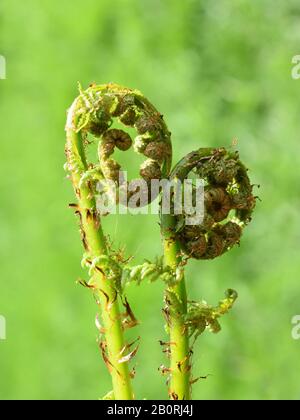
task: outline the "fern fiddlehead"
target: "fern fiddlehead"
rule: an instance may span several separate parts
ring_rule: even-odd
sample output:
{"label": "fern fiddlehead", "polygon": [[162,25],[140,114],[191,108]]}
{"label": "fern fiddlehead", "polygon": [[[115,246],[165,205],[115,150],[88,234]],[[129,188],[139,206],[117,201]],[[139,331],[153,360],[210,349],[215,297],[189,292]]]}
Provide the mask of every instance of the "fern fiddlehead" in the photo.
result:
{"label": "fern fiddlehead", "polygon": [[[170,267],[174,270],[179,266],[184,266],[189,258],[202,259],[213,259],[223,254],[239,243],[243,228],[250,222],[252,212],[255,206],[255,198],[252,193],[252,187],[247,174],[247,170],[239,159],[238,153],[222,149],[204,148],[189,154],[180,161],[171,172],[170,179],[183,181],[192,173],[204,180],[204,213],[202,223],[190,226],[186,224],[186,214],[161,215],[161,222],[166,266]],[[204,302],[188,302],[187,293],[183,274],[176,283],[167,287],[165,294],[165,306],[164,311],[170,338],[166,353],[170,356],[169,381],[169,394],[171,399],[191,399],[191,385],[196,381],[192,377],[191,364],[192,347],[189,340],[194,336],[194,340],[208,328],[215,333],[220,331],[219,317],[228,312],[237,297],[237,293],[232,290],[227,290],[225,299],[215,308]]]}
{"label": "fern fiddlehead", "polygon": [[[156,273],[148,266],[135,270],[135,276],[127,267],[120,254],[112,252],[101,226],[101,219],[97,206],[97,183],[101,182],[112,181],[119,192],[124,185],[121,175],[121,165],[112,157],[115,149],[126,151],[133,147],[135,152],[142,154],[146,158],[140,168],[140,177],[149,185],[152,179],[159,179],[169,174],[172,152],[170,135],[162,116],[140,92],[113,84],[103,85],[92,84],[87,90],[80,89],[80,93],[73,103],[68,113],[66,128],[67,137],[65,150],[67,159],[65,167],[70,176],[78,202],[72,205],[80,220],[81,236],[85,251],[83,263],[89,270],[90,280],[84,283],[94,294],[101,310],[101,322],[98,326],[102,337],[100,346],[103,357],[112,378],[113,390],[108,397],[121,400],[134,398],[128,361],[135,355],[136,350],[130,352],[130,345],[126,344],[123,333],[124,329],[134,326],[137,322],[126,298],[122,294],[122,282],[128,274],[134,278]],[[90,135],[99,140],[98,151],[98,163],[88,163],[86,149],[90,141]],[[125,130],[111,127],[116,119],[124,126],[135,128],[138,133],[133,141]],[[125,314],[120,313],[120,299],[125,307]],[[147,196],[146,200],[141,205],[147,204],[151,198]]]}
{"label": "fern fiddlehead", "polygon": [[204,199],[205,209],[203,222],[199,225],[193,226],[186,226],[184,222],[185,214],[176,217],[176,235],[185,253],[190,257],[198,259],[213,259],[223,254],[240,241],[243,227],[250,221],[255,202],[252,192],[252,187],[249,180],[246,169],[240,160],[237,152],[230,152],[223,148],[218,149],[201,149],[186,156],[175,168],[172,173],[172,177],[184,180],[192,170],[205,182]]}
{"label": "fern fiddlehead", "polygon": [[[105,362],[112,376],[113,391],[106,397],[112,399],[134,399],[128,362],[136,355],[137,347],[131,351],[132,344],[126,344],[123,334],[124,329],[133,327],[137,321],[123,292],[124,288],[129,281],[135,281],[139,284],[145,278],[155,281],[159,278],[164,280],[166,284],[164,312],[171,341],[163,344],[165,353],[170,356],[170,367],[162,368],[162,372],[169,375],[169,393],[171,399],[191,399],[191,385],[196,381],[191,374],[192,337],[194,340],[208,328],[216,334],[220,329],[219,318],[229,311],[238,295],[232,290],[228,290],[225,297],[216,308],[204,302],[188,302],[184,276],[184,267],[189,258],[202,259],[213,259],[223,254],[239,242],[244,227],[250,220],[255,203],[246,169],[239,159],[237,154],[223,149],[203,148],[186,156],[173,170],[170,176],[171,180],[185,180],[192,171],[205,181],[205,211],[202,223],[192,226],[185,224],[186,214],[161,214],[161,223],[164,247],[164,262],[160,259],[153,263],[148,261],[136,267],[130,267],[121,252],[113,252],[101,226],[101,219],[96,200],[98,183],[112,182],[118,192],[118,200],[130,207],[130,198],[136,193],[136,189],[128,190],[128,182],[123,179],[120,165],[113,157],[115,150],[126,151],[132,149],[145,157],[138,173],[147,185],[147,195],[138,205],[147,205],[154,197],[148,193],[152,180],[159,180],[170,175],[172,152],[170,134],[161,115],[140,92],[111,84],[98,86],[93,84],[84,92],[80,87],[80,93],[69,110],[66,128],[67,134],[66,154],[67,160],[66,169],[70,174],[77,199],[77,204],[72,205],[80,220],[81,237],[85,250],[83,266],[88,268],[91,279],[83,284],[92,290],[101,309],[102,321],[96,323],[102,336],[100,347]],[[87,163],[86,149],[90,141],[90,134],[98,139],[98,163]],[[125,131],[126,127],[135,128],[137,135],[134,139]],[[124,126],[125,130],[112,126],[115,119]],[[125,308],[125,313],[121,313],[119,305],[120,300]],[[121,195],[124,188],[127,195]]]}

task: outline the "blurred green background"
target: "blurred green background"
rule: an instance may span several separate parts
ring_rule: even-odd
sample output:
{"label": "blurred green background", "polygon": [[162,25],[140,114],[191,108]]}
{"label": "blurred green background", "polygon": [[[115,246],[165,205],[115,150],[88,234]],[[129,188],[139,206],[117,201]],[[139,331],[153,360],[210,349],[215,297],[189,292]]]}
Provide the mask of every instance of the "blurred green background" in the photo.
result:
{"label": "blurred green background", "polygon": [[[71,1],[63,0],[2,0],[0,7],[0,53],[7,59],[7,80],[0,80],[0,111],[1,131],[0,154],[0,242],[1,264],[0,314],[7,319],[7,341],[0,341],[0,399],[97,399],[112,388],[96,344],[97,333],[94,323],[96,308],[90,292],[75,284],[76,279],[85,275],[80,268],[82,251],[74,215],[66,206],[74,200],[71,186],[64,173],[64,129],[66,110],[77,94],[77,80],[85,87],[91,82],[103,83],[112,81],[141,90],[163,114],[173,134],[174,162],[191,150],[203,146],[229,146],[236,137],[241,157],[251,169],[251,179],[262,186],[257,192],[262,201],[258,203],[253,222],[246,230],[240,247],[214,261],[190,263],[187,275],[190,298],[217,303],[227,288],[234,287],[240,296],[234,310],[222,320],[223,331],[217,336],[207,333],[200,338],[195,349],[194,376],[212,375],[194,385],[194,399],[300,399],[300,342],[291,338],[291,317],[300,313],[299,262],[299,182],[300,144],[299,140],[300,82],[291,78],[291,58],[300,52],[300,1],[244,0],[99,0]],[[158,283],[129,289],[128,297],[141,324],[133,333],[144,337],[135,363],[137,368],[135,383],[137,398],[166,399],[167,389],[157,367],[165,361],[157,340],[165,338],[161,313],[163,285]],[[137,263],[145,257],[152,258],[161,253],[159,229],[156,217],[134,216],[111,217],[105,220],[105,228],[117,245],[127,243],[127,253],[137,255]],[[128,166],[134,157],[130,152],[126,157]]]}

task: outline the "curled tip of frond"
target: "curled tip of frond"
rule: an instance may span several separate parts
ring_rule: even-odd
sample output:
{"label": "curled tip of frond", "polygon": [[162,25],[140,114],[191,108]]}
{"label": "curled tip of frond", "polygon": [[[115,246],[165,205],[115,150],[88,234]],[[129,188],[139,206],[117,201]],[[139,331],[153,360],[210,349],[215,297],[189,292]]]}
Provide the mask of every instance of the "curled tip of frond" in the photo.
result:
{"label": "curled tip of frond", "polygon": [[170,175],[172,179],[185,180],[192,172],[204,181],[204,216],[202,222],[196,225],[185,224],[186,218],[185,214],[176,216],[176,234],[186,255],[196,259],[213,259],[225,253],[240,241],[243,229],[251,220],[251,215],[257,199],[253,196],[253,186],[250,182],[246,168],[240,160],[238,153],[229,151],[224,148],[215,149],[207,148],[191,153],[181,160]]}
{"label": "curled tip of frond", "polygon": [[188,302],[188,312],[186,318],[185,324],[189,331],[189,335],[195,339],[200,335],[207,329],[214,333],[220,332],[221,326],[218,320],[222,316],[228,313],[233,306],[238,296],[237,292],[232,289],[228,289],[225,293],[225,299],[220,301],[218,306],[214,307],[209,305],[204,301],[200,302]]}
{"label": "curled tip of frond", "polygon": [[[91,84],[89,88],[85,90],[78,83],[79,95],[69,112],[67,129],[81,134],[84,139],[89,133],[99,139],[98,157],[101,170],[106,178],[113,181],[118,185],[121,170],[121,165],[112,157],[116,148],[122,151],[126,151],[132,148],[136,152],[143,155],[145,159],[140,168],[140,176],[147,182],[156,179],[160,180],[164,176],[168,176],[171,164],[172,152],[170,133],[161,115],[149,101],[138,91],[123,87],[112,83],[104,85]],[[126,127],[134,128],[137,134],[134,141],[126,131],[112,128],[115,119]],[[148,199],[146,205],[150,200],[150,194]]]}

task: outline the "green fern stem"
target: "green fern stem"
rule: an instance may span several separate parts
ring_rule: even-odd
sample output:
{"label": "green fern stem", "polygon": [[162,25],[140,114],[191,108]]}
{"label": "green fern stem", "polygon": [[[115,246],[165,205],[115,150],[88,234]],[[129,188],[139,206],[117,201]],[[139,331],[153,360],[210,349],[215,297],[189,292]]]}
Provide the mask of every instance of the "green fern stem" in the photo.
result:
{"label": "green fern stem", "polygon": [[[186,328],[185,320],[187,315],[187,294],[184,276],[183,274],[179,281],[174,285],[167,287],[165,295],[165,307],[164,311],[166,316],[170,340],[170,374],[169,393],[170,399],[179,400],[191,400],[191,392],[190,381],[191,377],[190,354],[188,328]],[[175,273],[181,261],[180,256],[180,246],[174,235],[174,218],[165,214],[162,218],[162,226],[164,250],[164,255],[165,265],[172,268]],[[178,298],[179,305],[174,305],[168,297],[174,295]]]}
{"label": "green fern stem", "polygon": [[[106,353],[105,360],[112,379],[115,400],[133,400],[134,396],[132,387],[128,362],[124,362],[120,363],[125,343],[118,299],[114,287],[101,270],[94,270],[93,276],[89,285],[93,290],[102,312],[103,333],[105,337],[105,344],[102,343],[102,351]],[[101,225],[101,220],[97,213],[95,199],[91,194],[88,184],[84,184],[80,183],[82,174],[88,169],[81,132],[75,132],[74,123],[76,102],[69,111],[69,116],[66,129],[67,133],[67,139],[66,150],[69,166],[73,168],[71,172],[72,181],[75,193],[78,201],[77,212],[80,216],[81,222],[81,229],[84,236],[84,244],[91,260],[102,255],[107,255],[107,249],[106,242]]]}

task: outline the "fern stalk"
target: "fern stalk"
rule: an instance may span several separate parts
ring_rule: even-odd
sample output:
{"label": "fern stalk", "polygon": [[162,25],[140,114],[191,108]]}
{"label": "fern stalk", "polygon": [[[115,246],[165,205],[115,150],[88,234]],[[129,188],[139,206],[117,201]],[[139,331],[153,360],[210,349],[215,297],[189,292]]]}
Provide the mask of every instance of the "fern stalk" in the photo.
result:
{"label": "fern stalk", "polygon": [[[119,363],[122,357],[122,352],[125,346],[118,299],[114,287],[107,279],[104,273],[99,270],[95,270],[92,277],[89,287],[93,288],[96,298],[100,305],[102,313],[103,332],[105,336],[105,344],[107,351],[106,363],[112,378],[114,398],[118,400],[131,400],[134,398],[129,369],[128,362]],[[85,246],[89,252],[89,256],[92,260],[103,255],[108,255],[105,237],[101,225],[101,220],[97,213],[95,199],[91,194],[89,186],[80,182],[82,173],[88,169],[86,159],[82,136],[80,132],[76,132],[74,125],[76,102],[75,102],[69,112],[67,125],[66,129],[67,133],[67,138],[66,151],[74,189],[78,202],[77,211],[80,216],[81,222],[81,228],[84,235]]]}
{"label": "fern stalk", "polygon": [[[166,306],[164,310],[166,316],[170,339],[169,350],[170,348],[170,372],[169,395],[171,399],[180,400],[188,400],[191,398],[190,391],[190,374],[191,370],[190,361],[190,352],[188,330],[185,325],[185,321],[187,314],[187,295],[184,275],[182,275],[179,281],[174,285],[167,287],[165,297]],[[175,273],[181,261],[180,256],[180,245],[172,233],[174,228],[173,224],[175,219],[167,215],[162,217],[164,254],[164,259],[165,265],[172,268]],[[175,296],[179,299],[179,306],[173,310],[172,303],[168,300],[168,296]]]}

